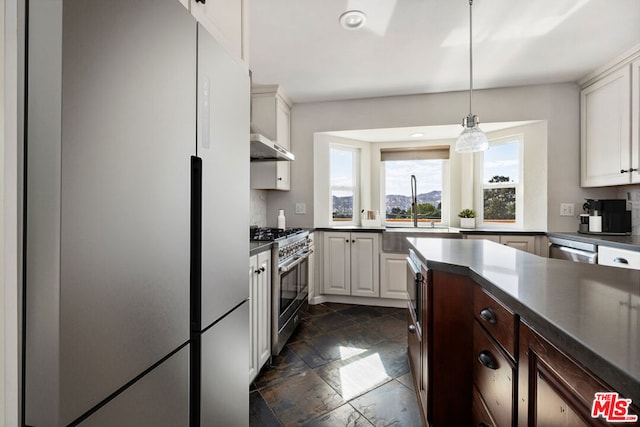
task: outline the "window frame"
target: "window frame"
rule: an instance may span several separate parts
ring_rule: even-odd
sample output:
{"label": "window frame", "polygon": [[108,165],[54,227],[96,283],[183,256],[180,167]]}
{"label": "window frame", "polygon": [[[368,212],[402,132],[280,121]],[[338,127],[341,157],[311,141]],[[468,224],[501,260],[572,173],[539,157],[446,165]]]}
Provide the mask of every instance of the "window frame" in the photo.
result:
{"label": "window frame", "polygon": [[[328,205],[329,211],[328,216],[329,220],[328,222],[330,226],[350,226],[359,225],[360,197],[360,175],[361,151],[359,147],[336,143],[329,143],[329,156]],[[335,186],[332,184],[331,167],[331,150],[337,150],[351,152],[353,157],[352,166],[352,186]],[[344,220],[336,221],[333,217],[333,191],[352,191],[353,199],[352,215],[351,220]]]}
{"label": "window frame", "polygon": [[[437,224],[441,227],[449,227],[451,194],[450,193],[450,157],[441,159],[406,159],[409,160],[442,160],[442,168],[441,172],[442,176],[441,205],[441,217]],[[380,177],[379,189],[380,191],[380,215],[382,219],[382,225],[388,228],[400,228],[409,226],[413,227],[412,221],[394,222],[387,223],[386,212],[386,170],[385,161],[380,161],[379,171]],[[405,148],[400,148],[396,147],[396,150],[425,150],[443,148],[441,144],[437,146],[429,145],[408,146]],[[409,177],[406,184],[409,186]],[[380,147],[383,149],[389,147]],[[422,227],[428,227],[426,224]]]}
{"label": "window frame", "polygon": [[[484,183],[484,157],[485,152],[478,152],[474,154],[474,180],[476,184],[475,199],[476,221],[476,225],[485,228],[520,229],[524,229],[524,134],[520,133],[497,138],[489,139],[489,148],[510,143],[518,143],[518,148],[519,174],[517,183]],[[484,217],[484,189],[499,189],[501,188],[515,188],[516,200],[516,217],[514,222],[485,222]]]}

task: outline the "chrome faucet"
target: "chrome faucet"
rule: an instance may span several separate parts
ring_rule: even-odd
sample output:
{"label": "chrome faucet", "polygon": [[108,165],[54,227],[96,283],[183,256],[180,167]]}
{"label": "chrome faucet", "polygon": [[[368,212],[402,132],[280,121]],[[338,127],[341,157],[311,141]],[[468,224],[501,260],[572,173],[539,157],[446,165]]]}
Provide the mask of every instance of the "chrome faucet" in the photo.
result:
{"label": "chrome faucet", "polygon": [[411,193],[412,191],[411,206],[413,223],[414,227],[416,227],[417,229],[418,224],[417,207],[418,209],[417,198],[417,186],[416,179],[415,175],[411,175]]}

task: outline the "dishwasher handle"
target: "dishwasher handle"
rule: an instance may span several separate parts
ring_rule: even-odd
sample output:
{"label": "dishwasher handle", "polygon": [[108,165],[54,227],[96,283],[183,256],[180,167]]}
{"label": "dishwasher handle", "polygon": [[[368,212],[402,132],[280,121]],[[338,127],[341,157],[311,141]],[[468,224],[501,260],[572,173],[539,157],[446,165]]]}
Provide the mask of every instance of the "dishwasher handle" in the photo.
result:
{"label": "dishwasher handle", "polygon": [[555,244],[550,245],[549,256],[551,258],[567,260],[582,263],[597,264],[597,252],[588,251],[569,247]]}

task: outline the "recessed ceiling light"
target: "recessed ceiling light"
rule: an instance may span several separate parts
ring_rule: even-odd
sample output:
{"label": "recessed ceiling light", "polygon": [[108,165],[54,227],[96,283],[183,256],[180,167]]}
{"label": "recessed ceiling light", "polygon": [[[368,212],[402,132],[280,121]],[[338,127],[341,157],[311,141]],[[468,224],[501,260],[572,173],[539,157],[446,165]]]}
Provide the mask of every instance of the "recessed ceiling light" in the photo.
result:
{"label": "recessed ceiling light", "polygon": [[350,10],[345,12],[339,17],[339,21],[343,28],[350,30],[358,29],[364,27],[366,23],[366,15],[364,12],[357,10]]}
{"label": "recessed ceiling light", "polygon": [[425,136],[424,135],[424,133],[420,132],[416,132],[409,135],[413,138],[417,138]]}

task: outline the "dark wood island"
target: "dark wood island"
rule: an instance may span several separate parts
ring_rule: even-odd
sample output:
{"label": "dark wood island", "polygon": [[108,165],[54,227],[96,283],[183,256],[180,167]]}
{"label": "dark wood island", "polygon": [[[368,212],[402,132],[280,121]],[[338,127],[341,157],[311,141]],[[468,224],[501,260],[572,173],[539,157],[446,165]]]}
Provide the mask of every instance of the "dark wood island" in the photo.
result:
{"label": "dark wood island", "polygon": [[596,392],[618,392],[618,407],[626,406],[622,399],[632,399],[624,415],[630,420],[639,415],[640,389],[640,271],[575,263],[544,258],[488,241],[427,238],[410,238],[410,245],[422,262],[421,314],[418,329],[414,315],[409,316],[409,358],[425,425],[436,426],[464,425],[487,426],[609,425],[605,419],[613,420],[624,411],[614,411],[601,402],[597,406],[597,418],[591,417]]}

